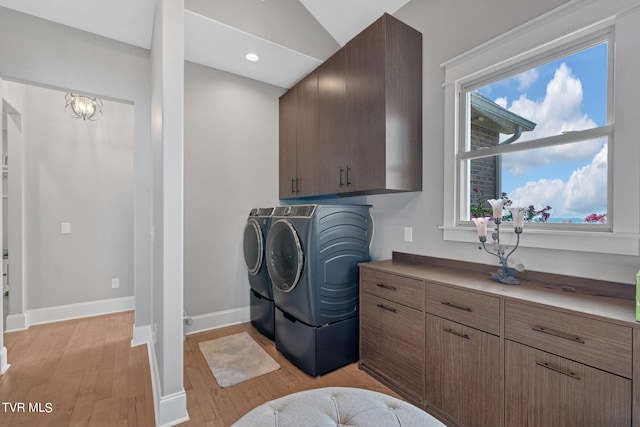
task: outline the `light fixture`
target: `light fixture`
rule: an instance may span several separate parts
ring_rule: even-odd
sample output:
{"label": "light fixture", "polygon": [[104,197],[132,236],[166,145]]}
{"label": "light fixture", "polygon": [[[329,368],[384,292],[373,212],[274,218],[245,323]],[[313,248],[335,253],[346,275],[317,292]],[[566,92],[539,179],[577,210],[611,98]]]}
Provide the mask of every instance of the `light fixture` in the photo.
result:
{"label": "light fixture", "polygon": [[103,103],[99,98],[75,94],[73,93],[67,93],[65,97],[66,103],[65,108],[70,110],[75,118],[94,121],[99,119],[102,115],[102,109]]}
{"label": "light fixture", "polygon": [[258,55],[255,53],[249,53],[244,57],[248,60],[252,62],[255,62],[259,60],[260,59]]}

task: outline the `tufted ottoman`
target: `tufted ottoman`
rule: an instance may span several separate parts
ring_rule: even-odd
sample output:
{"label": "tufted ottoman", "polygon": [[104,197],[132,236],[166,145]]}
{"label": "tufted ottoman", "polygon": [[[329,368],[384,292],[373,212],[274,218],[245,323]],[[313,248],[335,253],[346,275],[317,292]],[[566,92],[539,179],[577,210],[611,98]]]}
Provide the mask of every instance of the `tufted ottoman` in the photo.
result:
{"label": "tufted ottoman", "polygon": [[373,391],[355,388],[331,387],[304,391],[288,395],[265,403],[253,409],[235,423],[232,427],[303,427],[320,426],[324,427],[335,426],[391,427],[399,426],[406,427],[444,427],[442,423],[422,410],[408,403],[387,395]]}

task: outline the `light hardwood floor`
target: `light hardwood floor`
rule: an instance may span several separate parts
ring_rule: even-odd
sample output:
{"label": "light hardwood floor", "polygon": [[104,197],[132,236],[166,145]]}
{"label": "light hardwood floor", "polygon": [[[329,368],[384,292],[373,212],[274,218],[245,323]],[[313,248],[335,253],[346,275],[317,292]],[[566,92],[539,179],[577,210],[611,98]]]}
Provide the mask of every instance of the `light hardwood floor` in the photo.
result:
{"label": "light hardwood floor", "polygon": [[[0,380],[0,426],[131,426],[142,427],[154,425],[153,401],[147,351],[144,346],[130,347],[133,319],[133,311],[69,321],[33,326],[29,330],[5,334],[5,341],[9,354],[10,369]],[[318,387],[341,386],[366,388],[400,397],[358,368],[356,363],[319,377],[312,377],[297,369],[276,350],[274,343],[257,332],[249,323],[188,335],[184,349],[184,383],[190,420],[181,425],[203,427],[228,427],[251,409],[267,401],[295,392]],[[244,331],[253,337],[281,366],[279,370],[228,388],[219,388],[197,343]],[[43,412],[47,410],[47,403],[51,403],[51,412],[29,413],[28,403],[41,403]],[[1,402],[24,403],[26,412],[14,412]]]}
{"label": "light hardwood floor", "polygon": [[[33,326],[27,330],[5,334],[5,344],[7,348],[10,368],[0,379],[0,402],[12,403],[17,412],[11,412],[11,407],[0,403],[0,426],[154,426],[153,400],[147,350],[145,346],[131,347],[133,311]],[[41,412],[29,412],[29,404],[40,404]],[[24,404],[24,411],[19,407],[20,403]]]}
{"label": "light hardwood floor", "polygon": [[[249,323],[245,323],[191,335],[187,337],[185,348],[185,366],[184,385],[187,395],[187,403],[190,420],[184,426],[228,427],[248,411],[265,402],[295,392],[314,388],[340,386],[364,388],[381,392],[400,398],[398,395],[367,374],[359,370],[356,363],[347,366],[319,377],[311,377],[294,366],[276,350],[274,342],[261,335]],[[243,332],[245,331],[264,348],[266,352],[280,364],[281,369],[251,380],[226,388],[220,388],[214,378],[198,346],[199,342]]]}

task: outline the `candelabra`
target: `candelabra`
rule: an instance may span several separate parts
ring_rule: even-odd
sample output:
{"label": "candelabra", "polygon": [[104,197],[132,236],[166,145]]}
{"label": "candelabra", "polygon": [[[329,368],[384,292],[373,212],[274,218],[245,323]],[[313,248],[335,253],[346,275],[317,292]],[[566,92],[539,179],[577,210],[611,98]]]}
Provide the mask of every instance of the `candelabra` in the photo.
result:
{"label": "candelabra", "polygon": [[518,264],[517,269],[509,268],[508,263],[509,258],[519,246],[520,235],[523,230],[525,208],[510,208],[513,217],[514,231],[517,237],[516,243],[514,247],[509,250],[509,246],[503,245],[500,241],[500,226],[502,217],[503,203],[502,199],[495,200],[491,199],[489,202],[493,209],[493,221],[495,224],[495,228],[492,234],[493,246],[489,249],[486,244],[487,240],[487,228],[488,218],[473,218],[473,221],[476,225],[480,241],[483,245],[478,248],[483,249],[488,253],[498,258],[500,266],[496,273],[492,273],[492,279],[503,284],[517,285],[520,283],[516,276],[516,270],[520,271],[524,270],[524,266]]}

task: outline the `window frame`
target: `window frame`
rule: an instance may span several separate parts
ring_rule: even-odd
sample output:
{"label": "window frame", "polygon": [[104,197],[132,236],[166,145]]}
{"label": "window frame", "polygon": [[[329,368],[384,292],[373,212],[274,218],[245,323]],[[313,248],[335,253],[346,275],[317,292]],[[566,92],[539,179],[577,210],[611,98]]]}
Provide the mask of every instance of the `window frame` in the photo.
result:
{"label": "window frame", "polygon": [[[551,50],[487,75],[481,74],[468,81],[463,79],[458,83],[460,88],[459,101],[460,128],[456,155],[458,166],[457,182],[456,186],[460,209],[456,211],[456,224],[471,226],[471,220],[464,220],[463,216],[469,208],[468,196],[469,192],[468,184],[465,180],[465,171],[464,162],[468,160],[562,145],[606,137],[608,146],[608,165],[612,164],[614,144],[613,136],[614,122],[613,106],[614,102],[613,84],[614,68],[613,46],[615,46],[614,27],[609,27],[585,37],[557,47]],[[607,42],[607,71],[606,124],[598,127],[535,139],[508,145],[501,145],[483,149],[481,154],[477,151],[465,150],[470,143],[470,126],[467,122],[470,107],[469,94],[476,89],[514,76],[521,73],[598,45]],[[613,188],[611,168],[607,167],[607,224],[528,223],[526,227],[546,228],[560,230],[611,231],[615,215],[612,208],[612,198]]]}
{"label": "window frame", "polygon": [[[640,256],[639,222],[621,215],[614,218],[615,213],[624,211],[621,207],[640,207],[640,194],[625,194],[615,186],[615,177],[620,182],[621,172],[614,173],[614,162],[629,163],[623,156],[637,153],[626,141],[620,152],[613,140],[618,124],[614,122],[615,110],[620,93],[616,92],[617,20],[628,12],[639,13],[631,1],[622,1],[618,10],[612,10],[603,1],[593,0],[589,13],[581,13],[579,2],[570,2],[543,15],[531,22],[508,32],[443,64],[445,75],[445,142],[444,219],[442,227],[444,240],[477,243],[477,235],[471,221],[461,221],[462,204],[461,169],[466,153],[462,155],[466,136],[464,110],[466,103],[463,98],[469,88],[482,86],[589,47],[606,40],[608,44],[608,65],[607,122],[605,126],[539,139],[538,143],[553,145],[603,136],[608,137],[607,198],[608,224],[572,224],[568,226],[560,224],[526,224],[525,237],[520,240],[520,246]],[[624,105],[628,105],[629,97],[622,94]],[[636,29],[630,30],[627,22],[625,37]],[[503,149],[520,151],[523,147]],[[491,150],[482,154],[492,155]],[[629,130],[622,132],[628,136]]]}

